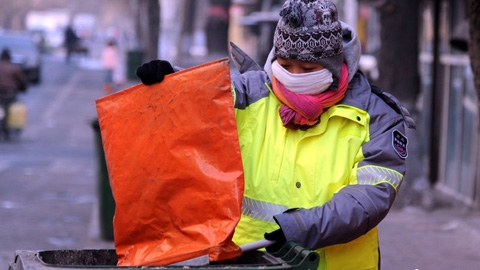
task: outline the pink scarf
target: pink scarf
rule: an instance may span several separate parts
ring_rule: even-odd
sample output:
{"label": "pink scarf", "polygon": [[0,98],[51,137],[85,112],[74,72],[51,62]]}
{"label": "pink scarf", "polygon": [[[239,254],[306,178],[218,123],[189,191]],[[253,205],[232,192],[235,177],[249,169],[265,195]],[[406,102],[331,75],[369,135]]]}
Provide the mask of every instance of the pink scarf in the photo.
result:
{"label": "pink scarf", "polygon": [[341,100],[342,100],[346,92],[348,85],[348,70],[346,64],[342,64],[338,90],[328,90],[317,95],[309,95],[297,94],[288,90],[273,76],[272,80],[273,91],[275,95],[282,103],[279,112],[280,116],[285,127],[291,129],[300,129],[305,130],[319,123],[321,114],[323,113],[324,109],[331,107]]}

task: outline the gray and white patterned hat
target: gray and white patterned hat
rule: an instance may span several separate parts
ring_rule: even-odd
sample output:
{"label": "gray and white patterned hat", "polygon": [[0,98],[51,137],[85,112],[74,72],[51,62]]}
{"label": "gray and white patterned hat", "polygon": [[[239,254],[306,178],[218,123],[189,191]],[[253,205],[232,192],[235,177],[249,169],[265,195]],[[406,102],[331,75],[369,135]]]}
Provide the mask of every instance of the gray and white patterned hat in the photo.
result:
{"label": "gray and white patterned hat", "polygon": [[341,24],[338,18],[337,8],[332,2],[323,0],[287,0],[284,4],[280,12],[281,17],[275,30],[274,37],[274,53],[275,57],[279,57],[304,61],[319,63],[332,72],[335,82],[340,76],[340,72],[343,61],[343,46],[342,29]]}

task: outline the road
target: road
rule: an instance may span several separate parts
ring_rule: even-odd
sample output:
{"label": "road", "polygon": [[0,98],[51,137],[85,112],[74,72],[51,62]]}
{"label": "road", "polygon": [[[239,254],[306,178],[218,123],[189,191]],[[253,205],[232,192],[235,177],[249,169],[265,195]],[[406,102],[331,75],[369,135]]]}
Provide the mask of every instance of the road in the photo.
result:
{"label": "road", "polygon": [[[12,142],[0,142],[0,268],[5,269],[12,260],[15,250],[35,250],[113,248],[113,242],[102,239],[99,231],[97,181],[97,158],[91,121],[96,117],[95,100],[103,96],[102,83],[103,75],[98,69],[98,64],[94,61],[68,65],[59,56],[46,56],[42,83],[32,87],[21,98],[28,106],[28,122],[19,140]],[[480,212],[470,211],[458,205],[440,207],[429,212],[414,208],[392,211],[379,227],[383,269],[392,270],[416,270],[479,269],[480,261]],[[127,86],[137,83],[129,82]]]}
{"label": "road", "polygon": [[[96,188],[97,176],[97,167],[93,128],[90,123],[96,116],[95,99],[103,97],[102,83],[103,75],[99,70],[81,69],[74,63],[67,65],[60,56],[44,56],[43,83],[29,87],[28,92],[19,98],[26,103],[28,110],[28,121],[18,141],[0,143],[0,268],[5,267],[13,258],[14,251],[20,249],[56,249],[60,248],[81,249],[92,243],[92,239],[98,239],[98,226],[92,225],[92,215],[96,215],[97,192]],[[107,247],[112,243],[105,243]]]}

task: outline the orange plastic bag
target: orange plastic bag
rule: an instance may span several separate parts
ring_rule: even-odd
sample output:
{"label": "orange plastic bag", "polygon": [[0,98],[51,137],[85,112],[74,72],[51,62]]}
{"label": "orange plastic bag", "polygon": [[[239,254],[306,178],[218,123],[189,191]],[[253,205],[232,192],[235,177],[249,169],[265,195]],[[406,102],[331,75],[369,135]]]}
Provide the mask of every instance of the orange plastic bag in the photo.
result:
{"label": "orange plastic bag", "polygon": [[241,250],[232,240],[234,230],[240,218],[243,192],[243,171],[230,86],[229,60],[225,58],[168,75],[162,83],[149,86],[141,84],[97,100],[96,104],[107,166],[116,207],[113,224],[115,248],[118,258],[118,266],[143,266],[166,265],[205,255],[212,261],[231,259],[241,255]]}

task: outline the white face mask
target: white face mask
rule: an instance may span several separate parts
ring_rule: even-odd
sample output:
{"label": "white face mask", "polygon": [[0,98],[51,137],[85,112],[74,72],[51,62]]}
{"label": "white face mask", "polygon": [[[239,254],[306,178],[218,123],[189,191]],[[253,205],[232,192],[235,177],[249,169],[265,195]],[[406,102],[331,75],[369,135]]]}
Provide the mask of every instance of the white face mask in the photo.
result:
{"label": "white face mask", "polygon": [[272,73],[281,84],[291,91],[298,94],[314,95],[319,94],[327,90],[333,81],[333,77],[331,72],[326,68],[318,71],[312,72],[307,73],[295,74],[289,72],[285,69],[275,60],[272,64]]}

